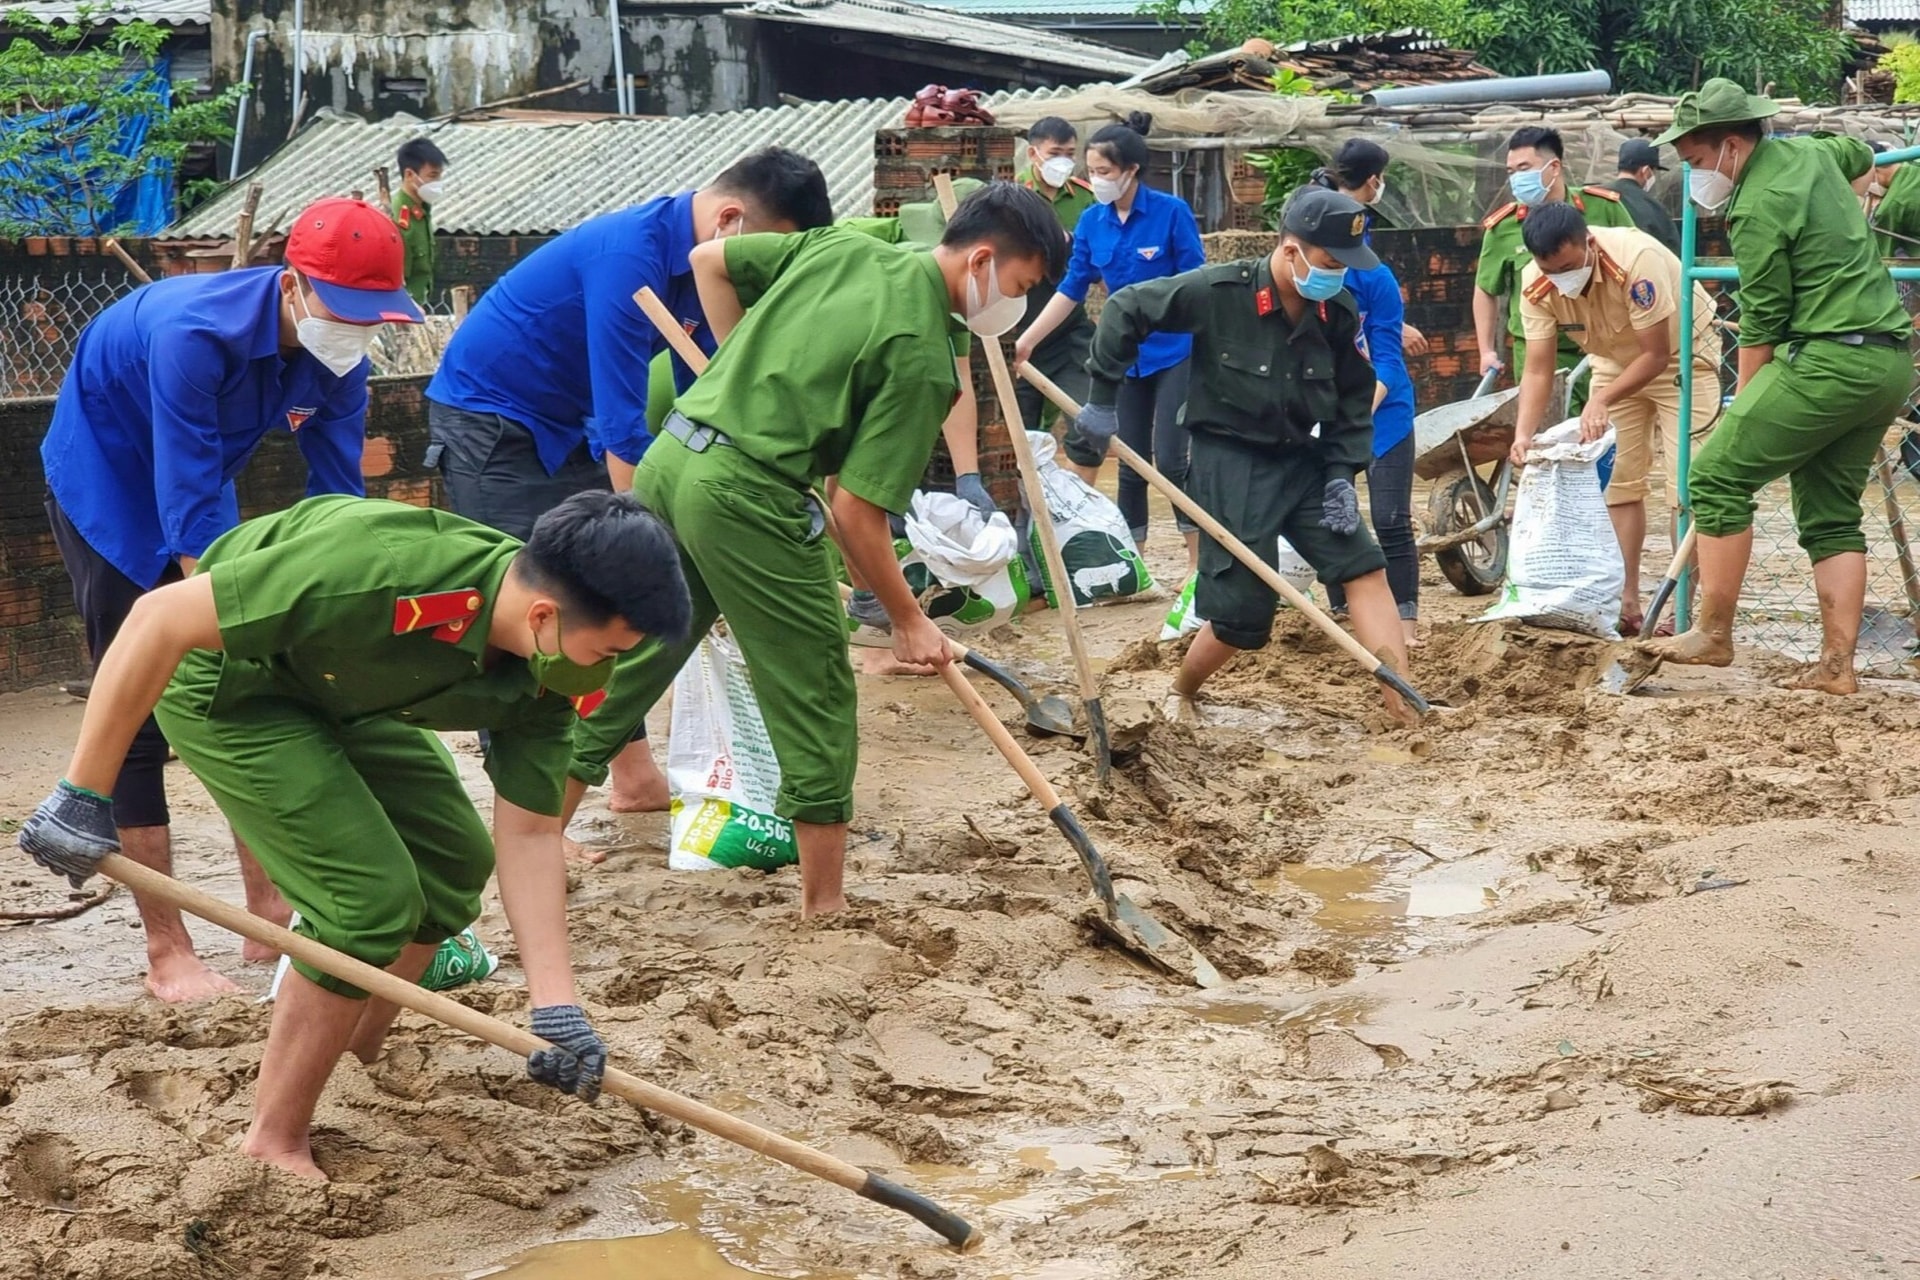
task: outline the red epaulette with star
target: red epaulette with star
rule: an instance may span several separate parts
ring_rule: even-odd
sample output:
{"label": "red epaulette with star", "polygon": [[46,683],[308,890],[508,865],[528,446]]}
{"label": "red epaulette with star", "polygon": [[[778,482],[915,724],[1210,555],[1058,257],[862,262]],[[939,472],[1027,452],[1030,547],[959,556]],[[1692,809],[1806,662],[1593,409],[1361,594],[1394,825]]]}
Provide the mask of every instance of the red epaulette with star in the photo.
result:
{"label": "red epaulette with star", "polygon": [[455,644],[464,638],[469,626],[477,617],[485,601],[478,591],[470,588],[397,599],[395,607],[394,635],[403,635],[431,627],[434,639]]}
{"label": "red epaulette with star", "polygon": [[1521,208],[1518,202],[1511,202],[1491,212],[1482,222],[1483,229],[1491,229]]}
{"label": "red epaulette with star", "polygon": [[607,697],[606,689],[600,689],[588,694],[570,699],[579,717],[583,719],[591,716],[605,701]]}
{"label": "red epaulette with star", "polygon": [[1584,186],[1580,189],[1584,195],[1614,202],[1620,204],[1622,198],[1618,192],[1603,186]]}
{"label": "red epaulette with star", "polygon": [[395,219],[399,228],[404,231],[409,228],[412,215],[410,206],[402,203],[398,208]]}

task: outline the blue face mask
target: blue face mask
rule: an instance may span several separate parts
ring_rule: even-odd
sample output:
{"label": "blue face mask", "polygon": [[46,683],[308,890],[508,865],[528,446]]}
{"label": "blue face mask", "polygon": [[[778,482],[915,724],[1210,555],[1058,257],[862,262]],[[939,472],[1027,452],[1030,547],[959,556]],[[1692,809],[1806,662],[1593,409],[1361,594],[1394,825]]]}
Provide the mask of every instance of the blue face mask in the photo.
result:
{"label": "blue face mask", "polygon": [[1516,200],[1530,208],[1545,203],[1548,198],[1548,187],[1543,171],[1518,171],[1510,175],[1510,188]]}
{"label": "blue face mask", "polygon": [[1307,274],[1303,277],[1297,274],[1293,275],[1293,282],[1303,298],[1316,302],[1326,301],[1338,294],[1344,286],[1344,269],[1331,269],[1319,267],[1307,262]]}

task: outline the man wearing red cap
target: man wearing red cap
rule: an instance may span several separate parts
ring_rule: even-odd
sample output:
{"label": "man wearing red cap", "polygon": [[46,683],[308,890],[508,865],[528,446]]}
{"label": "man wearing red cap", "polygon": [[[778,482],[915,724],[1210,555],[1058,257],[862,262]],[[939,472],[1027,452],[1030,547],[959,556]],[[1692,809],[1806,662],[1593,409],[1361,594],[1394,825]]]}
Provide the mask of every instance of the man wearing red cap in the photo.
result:
{"label": "man wearing red cap", "polygon": [[[365,494],[362,474],[368,345],[378,324],[423,320],[403,286],[403,244],[386,214],[362,201],[328,198],[303,211],[288,234],[286,265],[164,279],[106,308],[82,333],[42,448],[49,521],[72,583],[92,659],[98,662],[142,594],[191,574],[208,545],[239,522],[234,480],[269,431],[292,431],[309,467],[308,494]],[[162,775],[169,747],[150,717],[129,752],[114,787],[114,809],[126,855],[161,872],[171,872],[169,814]],[[148,989],[164,1001],[192,1000],[237,989],[198,959],[178,910],[136,899],[148,938]],[[253,859],[241,851],[249,907],[262,915],[284,917],[286,909]]]}

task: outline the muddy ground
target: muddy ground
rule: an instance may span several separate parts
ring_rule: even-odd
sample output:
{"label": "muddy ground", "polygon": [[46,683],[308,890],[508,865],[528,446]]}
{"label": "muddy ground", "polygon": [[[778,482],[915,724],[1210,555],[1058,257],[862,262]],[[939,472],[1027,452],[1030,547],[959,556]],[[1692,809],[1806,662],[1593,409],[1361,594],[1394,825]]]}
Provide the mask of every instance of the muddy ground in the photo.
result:
{"label": "muddy ground", "polygon": [[[343,1062],[318,1115],[326,1187],[304,1184],[237,1158],[267,1014],[246,998],[171,1010],[141,996],[139,938],[124,894],[76,919],[0,930],[0,1276],[54,1280],[467,1276],[550,1242],[649,1236],[538,1254],[508,1276],[1133,1277],[1920,1276],[1920,1078],[1914,1030],[1920,980],[1920,700],[1909,683],[1879,680],[1847,702],[1778,691],[1772,662],[1659,678],[1649,696],[1614,698],[1591,687],[1603,647],[1564,635],[1465,625],[1475,606],[1433,579],[1415,682],[1459,708],[1412,730],[1388,727],[1367,679],[1290,618],[1269,653],[1242,659],[1218,681],[1213,725],[1195,730],[1154,721],[1176,653],[1146,645],[1167,603],[1121,605],[1088,614],[1113,714],[1135,726],[1138,744],[1104,792],[1070,743],[1030,742],[1138,902],[1200,943],[1233,984],[1206,994],[1136,965],[1088,928],[1086,884],[1072,854],[938,682],[863,678],[863,761],[845,917],[800,925],[794,873],[668,874],[662,816],[617,819],[594,806],[580,826],[616,852],[576,880],[573,921],[586,1001],[622,1066],[917,1186],[988,1227],[985,1251],[960,1259],[906,1218],[610,1099],[591,1108],[530,1084],[512,1058],[408,1015],[376,1068]],[[47,690],[0,699],[0,814],[23,817],[60,771],[80,707]],[[233,861],[204,792],[176,775],[180,874],[237,900]],[[982,642],[1033,680],[1069,692],[1071,664],[1044,614]],[[526,1013],[497,903],[480,926],[509,965],[462,999],[511,1020]],[[0,880],[7,910],[59,906],[61,888],[18,862]],[[202,950],[256,994],[268,975],[240,963],[236,938],[203,925]],[[981,687],[1017,728],[1012,700]]]}

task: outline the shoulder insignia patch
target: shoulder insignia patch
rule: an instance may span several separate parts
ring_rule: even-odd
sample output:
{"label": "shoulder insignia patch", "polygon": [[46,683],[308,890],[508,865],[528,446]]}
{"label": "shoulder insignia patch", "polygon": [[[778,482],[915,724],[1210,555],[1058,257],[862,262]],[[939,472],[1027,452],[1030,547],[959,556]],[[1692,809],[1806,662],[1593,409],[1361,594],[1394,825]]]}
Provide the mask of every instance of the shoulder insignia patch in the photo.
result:
{"label": "shoulder insignia patch", "polygon": [[1554,287],[1550,279],[1543,275],[1522,289],[1523,297],[1528,301],[1538,304],[1544,303],[1553,295]]}
{"label": "shoulder insignia patch", "polygon": [[1069,177],[1068,185],[1082,188],[1089,192],[1093,190],[1091,184],[1087,181],[1076,176]]}
{"label": "shoulder insignia patch", "polygon": [[1581,189],[1584,195],[1613,202],[1620,203],[1622,198],[1619,193],[1605,186],[1586,186]]}
{"label": "shoulder insignia patch", "polygon": [[1510,215],[1514,214],[1520,207],[1517,202],[1510,202],[1489,214],[1483,221],[1482,226],[1486,229],[1490,229],[1502,222]]}
{"label": "shoulder insignia patch", "polygon": [[289,431],[297,433],[316,411],[316,407],[294,407],[287,410],[286,415]]}
{"label": "shoulder insignia patch", "polygon": [[1656,287],[1650,279],[1639,279],[1630,286],[1630,297],[1633,305],[1643,310],[1650,309],[1654,304],[1657,296]]}
{"label": "shoulder insignia patch", "polygon": [[430,627],[435,639],[455,644],[465,637],[468,627],[477,617],[484,603],[482,595],[476,589],[461,589],[412,597],[403,597],[396,601],[393,634],[402,635]]}
{"label": "shoulder insignia patch", "polygon": [[1255,293],[1256,312],[1258,316],[1264,317],[1271,314],[1276,306],[1273,287],[1260,287]]}
{"label": "shoulder insignia patch", "polygon": [[602,689],[570,700],[578,715],[583,719],[589,717],[603,704],[607,697],[606,689]]}

